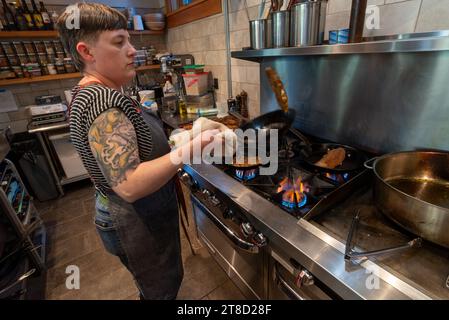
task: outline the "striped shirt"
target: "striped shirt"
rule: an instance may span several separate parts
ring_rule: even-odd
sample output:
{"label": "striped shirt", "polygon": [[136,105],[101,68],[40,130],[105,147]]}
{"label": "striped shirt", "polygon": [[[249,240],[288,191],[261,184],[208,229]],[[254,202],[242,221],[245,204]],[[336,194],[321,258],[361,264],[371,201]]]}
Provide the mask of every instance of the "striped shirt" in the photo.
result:
{"label": "striped shirt", "polygon": [[150,160],[153,147],[151,129],[146,123],[136,107],[138,105],[136,101],[115,90],[99,84],[95,84],[84,87],[76,86],[72,91],[72,100],[70,110],[70,128],[71,140],[92,180],[96,189],[106,198],[106,192],[112,190],[100,169],[96,159],[91,150],[88,138],[88,134],[91,126],[95,119],[103,112],[111,108],[118,108],[123,112],[133,125],[136,133],[137,138],[139,155],[141,162]]}

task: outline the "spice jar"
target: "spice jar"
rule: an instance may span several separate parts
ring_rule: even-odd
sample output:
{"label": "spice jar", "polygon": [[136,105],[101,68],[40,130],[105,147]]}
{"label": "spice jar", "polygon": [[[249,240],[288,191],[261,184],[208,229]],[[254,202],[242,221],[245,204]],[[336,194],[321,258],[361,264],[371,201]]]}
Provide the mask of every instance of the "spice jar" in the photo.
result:
{"label": "spice jar", "polygon": [[29,62],[32,63],[38,63],[38,59],[37,55],[33,53],[34,54],[29,54],[28,57]]}
{"label": "spice jar", "polygon": [[57,74],[58,73],[54,64],[53,63],[49,63],[45,66],[47,67],[48,74],[53,75]]}
{"label": "spice jar", "polygon": [[18,55],[25,54],[25,50],[23,45],[22,42],[13,42],[13,45],[15,50]]}
{"label": "spice jar", "polygon": [[17,55],[17,56],[19,60],[20,64],[24,64],[29,62],[28,56],[25,54],[21,54]]}
{"label": "spice jar", "polygon": [[46,52],[46,48],[43,42],[41,41],[35,41],[33,42],[36,49],[36,52],[39,54],[45,54]]}
{"label": "spice jar", "polygon": [[7,57],[4,55],[0,55],[0,67],[8,67],[9,65]]}
{"label": "spice jar", "polygon": [[7,58],[9,62],[10,66],[16,66],[20,65],[20,63],[18,57],[15,55],[7,55]]}
{"label": "spice jar", "polygon": [[55,48],[57,52],[62,52],[64,51],[63,46],[61,42],[57,40],[54,40],[53,43]]}
{"label": "spice jar", "polygon": [[56,52],[56,55],[57,59],[64,59],[65,57],[65,53],[63,51],[60,51]]}
{"label": "spice jar", "polygon": [[24,76],[24,74],[21,66],[16,66],[12,67],[12,68],[17,78],[23,78]]}
{"label": "spice jar", "polygon": [[54,55],[55,54],[55,50],[51,41],[44,41],[44,42],[46,53],[50,55]]}
{"label": "spice jar", "polygon": [[73,73],[77,72],[76,68],[71,58],[64,58],[64,63],[65,69],[67,73]]}
{"label": "spice jar", "polygon": [[0,68],[0,79],[8,79],[15,78],[16,76],[14,72],[8,67],[3,67],[5,68]]}
{"label": "spice jar", "polygon": [[65,72],[65,70],[64,63],[59,60],[57,60],[57,62],[55,64],[56,69],[58,74],[64,74]]}
{"label": "spice jar", "polygon": [[46,64],[41,64],[41,69],[42,75],[49,75],[49,72]]}
{"label": "spice jar", "polygon": [[38,60],[41,65],[44,64],[48,63],[47,56],[45,53],[43,54],[38,54]]}
{"label": "spice jar", "polygon": [[35,54],[35,51],[33,43],[30,41],[26,41],[24,42],[23,42],[25,49],[25,50],[28,55]]}
{"label": "spice jar", "polygon": [[1,44],[3,48],[5,54],[7,55],[11,55],[15,54],[14,50],[12,46],[9,42],[1,42]]}

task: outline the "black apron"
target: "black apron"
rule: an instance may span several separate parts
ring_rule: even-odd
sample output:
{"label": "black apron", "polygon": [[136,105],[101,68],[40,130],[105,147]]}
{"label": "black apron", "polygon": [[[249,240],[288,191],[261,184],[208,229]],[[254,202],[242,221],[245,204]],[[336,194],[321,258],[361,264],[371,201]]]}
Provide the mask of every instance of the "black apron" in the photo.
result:
{"label": "black apron", "polygon": [[[109,211],[112,219],[115,223],[120,243],[125,253],[128,263],[127,267],[133,275],[141,294],[144,299],[175,299],[177,295],[183,276],[180,238],[178,204],[175,188],[175,178],[172,178],[168,183],[155,192],[131,204],[127,203],[114,193],[108,194],[109,202]],[[153,148],[150,161],[171,152],[160,120],[154,115],[142,112],[143,117],[151,130],[153,142]]]}

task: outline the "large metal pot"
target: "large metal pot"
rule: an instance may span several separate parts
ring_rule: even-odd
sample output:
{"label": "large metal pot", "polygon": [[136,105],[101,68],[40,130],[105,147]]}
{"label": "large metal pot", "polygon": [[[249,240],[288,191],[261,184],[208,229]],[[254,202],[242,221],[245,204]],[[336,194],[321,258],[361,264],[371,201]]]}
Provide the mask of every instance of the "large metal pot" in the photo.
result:
{"label": "large metal pot", "polygon": [[425,239],[445,247],[449,248],[449,152],[414,151],[388,154],[374,160],[372,167],[375,175],[374,198],[376,205],[385,215],[407,230]]}

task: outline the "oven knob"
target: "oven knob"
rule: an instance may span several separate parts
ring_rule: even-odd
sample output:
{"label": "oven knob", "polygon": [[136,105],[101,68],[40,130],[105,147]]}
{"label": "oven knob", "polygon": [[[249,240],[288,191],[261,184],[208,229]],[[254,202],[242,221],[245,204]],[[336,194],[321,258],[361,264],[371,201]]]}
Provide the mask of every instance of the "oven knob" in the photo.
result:
{"label": "oven knob", "polygon": [[196,184],[192,177],[186,172],[185,172],[180,176],[180,180],[184,183],[189,187],[195,187],[196,185]]}
{"label": "oven knob", "polygon": [[202,192],[203,194],[209,197],[212,197],[213,196],[212,192],[206,189],[203,189]]}
{"label": "oven knob", "polygon": [[253,241],[260,247],[265,246],[267,244],[267,240],[265,236],[261,233],[257,233],[253,238]]}
{"label": "oven knob", "polygon": [[252,226],[249,222],[244,222],[241,224],[241,228],[243,233],[246,237],[249,237],[253,235],[254,234],[254,230]]}
{"label": "oven knob", "polygon": [[214,206],[216,206],[220,205],[221,202],[214,196],[216,195],[213,195],[210,199],[210,200]]}
{"label": "oven knob", "polygon": [[223,213],[223,217],[226,219],[231,219],[234,215],[233,211],[230,209],[226,210]]}
{"label": "oven knob", "polygon": [[298,287],[305,286],[310,286],[314,284],[314,278],[312,274],[307,270],[306,269],[302,269],[299,273],[296,278],[296,284]]}

